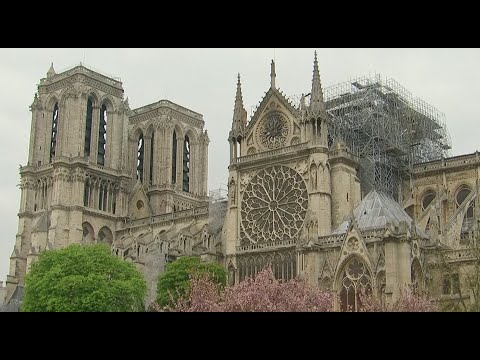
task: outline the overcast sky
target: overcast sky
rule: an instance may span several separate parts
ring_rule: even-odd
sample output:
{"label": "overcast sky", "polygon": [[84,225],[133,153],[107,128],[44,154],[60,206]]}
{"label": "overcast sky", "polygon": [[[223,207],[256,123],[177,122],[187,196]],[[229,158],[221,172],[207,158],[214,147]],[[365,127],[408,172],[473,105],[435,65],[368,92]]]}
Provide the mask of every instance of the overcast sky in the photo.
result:
{"label": "overcast sky", "polygon": [[[0,209],[0,281],[4,281],[8,272],[9,258],[13,249],[18,223],[17,217],[20,196],[18,166],[27,162],[31,115],[29,110],[40,79],[45,77],[52,61],[57,73],[82,62],[96,71],[121,78],[132,109],[164,99],[167,99],[204,115],[205,125],[211,141],[209,148],[209,190],[215,189],[226,183],[229,149],[227,139],[232,119],[237,77],[240,71],[245,108],[250,118],[252,108],[258,104],[269,87],[270,61],[275,55],[276,65],[276,85],[287,95],[299,95],[310,91],[312,77],[314,49],[82,49],[0,49],[0,120],[2,127],[0,134],[0,146],[3,154],[0,158],[0,195],[3,203]],[[318,58],[322,82],[324,88],[360,76],[379,74],[394,79],[410,91],[445,114],[453,146],[452,155],[471,153],[480,148],[480,139],[477,125],[480,118],[479,96],[480,92],[480,49],[318,49]]]}

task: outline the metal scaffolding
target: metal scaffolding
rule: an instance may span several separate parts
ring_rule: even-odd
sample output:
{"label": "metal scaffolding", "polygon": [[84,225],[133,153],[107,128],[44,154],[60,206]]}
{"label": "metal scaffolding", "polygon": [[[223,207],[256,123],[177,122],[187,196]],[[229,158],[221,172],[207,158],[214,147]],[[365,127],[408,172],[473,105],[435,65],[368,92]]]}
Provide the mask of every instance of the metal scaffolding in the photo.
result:
{"label": "metal scaffolding", "polygon": [[363,193],[367,194],[372,188],[387,192],[397,200],[402,177],[408,176],[412,164],[448,157],[451,146],[450,138],[445,125],[445,116],[423,100],[413,97],[411,93],[393,79],[383,79],[379,74],[371,78],[360,78],[325,88],[324,97],[327,111],[331,117],[331,125],[330,132],[332,140],[341,137],[353,153],[361,158],[359,175]]}

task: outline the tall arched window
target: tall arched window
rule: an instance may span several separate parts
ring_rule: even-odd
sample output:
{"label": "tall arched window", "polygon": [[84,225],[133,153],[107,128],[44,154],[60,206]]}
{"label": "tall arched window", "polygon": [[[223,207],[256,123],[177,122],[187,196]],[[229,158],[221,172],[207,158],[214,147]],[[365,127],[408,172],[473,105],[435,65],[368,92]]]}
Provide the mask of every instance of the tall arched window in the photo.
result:
{"label": "tall arched window", "polygon": [[422,203],[422,211],[426,210],[428,207],[436,197],[436,193],[432,190],[430,190],[423,196]]}
{"label": "tall arched window", "polygon": [[176,184],[176,170],[177,150],[177,142],[176,133],[174,130],[173,134],[172,145],[172,184]]}
{"label": "tall arched window", "polygon": [[87,101],[86,119],[85,136],[84,156],[90,156],[91,140],[92,121],[93,117],[93,105],[92,98],[89,97]]}
{"label": "tall arched window", "polygon": [[[474,224],[474,215],[475,201],[471,201],[467,209],[462,225],[461,232],[460,236],[461,240],[466,240],[470,231]],[[456,208],[460,207],[471,193],[472,190],[468,186],[464,186],[457,192],[456,199]]]}
{"label": "tall arched window", "polygon": [[139,179],[143,184],[143,179],[144,159],[144,141],[143,134],[141,134],[137,143],[137,179]]}
{"label": "tall arched window", "polygon": [[340,287],[340,307],[341,311],[359,311],[361,308],[361,297],[362,293],[371,293],[372,288],[370,275],[366,266],[362,260],[354,257],[347,262],[344,268],[341,279]]}
{"label": "tall arched window", "polygon": [[185,136],[184,142],[183,155],[183,191],[188,192],[189,192],[189,188],[190,168],[190,144],[188,136]]}
{"label": "tall arched window", "polygon": [[151,139],[150,154],[150,170],[149,181],[151,185],[153,183],[153,179],[154,161],[154,139],[154,133],[153,131]]}
{"label": "tall arched window", "polygon": [[107,122],[107,108],[105,104],[103,104],[101,108],[100,115],[99,133],[98,146],[98,152],[97,163],[102,166],[105,165],[105,156],[106,144]]}
{"label": "tall arched window", "polygon": [[411,279],[412,289],[413,293],[418,294],[420,294],[423,289],[422,288],[422,273],[420,265],[417,261],[413,261],[411,267]]}
{"label": "tall arched window", "polygon": [[84,206],[87,207],[89,206],[89,202],[90,188],[90,183],[89,179],[87,179],[84,186]]}
{"label": "tall arched window", "polygon": [[50,160],[48,161],[52,162],[53,158],[55,157],[57,140],[58,136],[58,118],[59,112],[58,103],[55,103],[52,116],[52,129],[51,134],[50,155]]}

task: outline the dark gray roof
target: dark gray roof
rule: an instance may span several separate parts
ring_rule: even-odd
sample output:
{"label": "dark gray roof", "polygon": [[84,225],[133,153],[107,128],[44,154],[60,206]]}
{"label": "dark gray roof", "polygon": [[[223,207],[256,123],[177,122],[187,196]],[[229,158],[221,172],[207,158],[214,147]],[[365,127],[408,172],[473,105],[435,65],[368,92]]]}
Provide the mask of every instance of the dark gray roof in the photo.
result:
{"label": "dark gray roof", "polygon": [[222,229],[227,210],[228,206],[228,201],[218,201],[220,202],[211,203],[209,206],[209,210],[208,229],[211,234],[216,234]]}
{"label": "dark gray roof", "polygon": [[[378,192],[374,189],[367,195],[355,209],[353,213],[359,229],[361,231],[377,229],[383,229],[388,224],[396,226],[399,226],[400,222],[405,222],[410,226],[413,220],[395,200],[389,196],[381,192]],[[351,219],[345,221],[336,228],[333,234],[342,234],[347,231],[351,221]],[[425,233],[416,226],[416,233],[426,237]]]}

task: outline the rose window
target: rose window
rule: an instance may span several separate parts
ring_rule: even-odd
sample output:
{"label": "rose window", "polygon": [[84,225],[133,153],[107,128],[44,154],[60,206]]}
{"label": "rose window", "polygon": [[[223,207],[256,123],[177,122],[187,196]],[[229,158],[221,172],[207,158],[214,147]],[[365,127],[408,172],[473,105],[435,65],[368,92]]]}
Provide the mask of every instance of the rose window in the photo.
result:
{"label": "rose window", "polygon": [[283,166],[268,167],[256,175],[247,186],[243,194],[241,217],[241,222],[243,230],[251,242],[274,242],[294,239],[302,228],[308,206],[308,195],[305,183],[301,176],[293,169]]}

